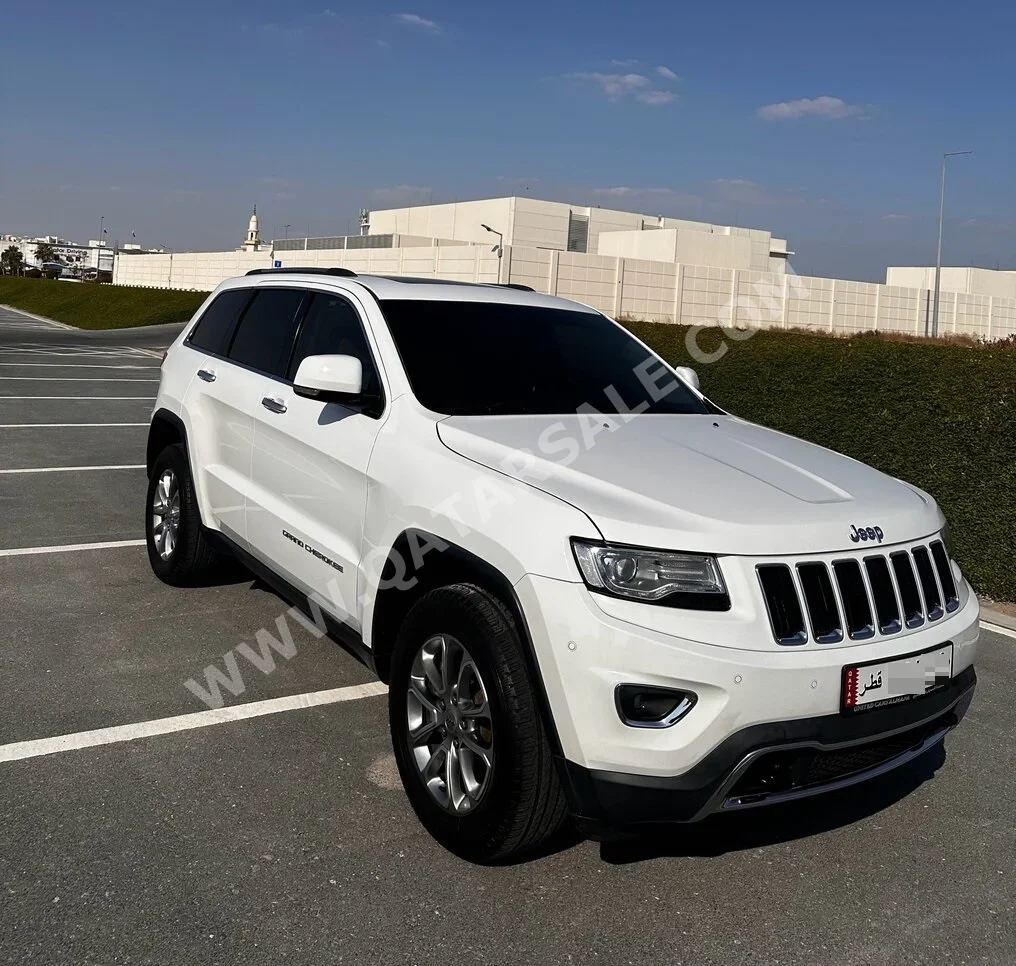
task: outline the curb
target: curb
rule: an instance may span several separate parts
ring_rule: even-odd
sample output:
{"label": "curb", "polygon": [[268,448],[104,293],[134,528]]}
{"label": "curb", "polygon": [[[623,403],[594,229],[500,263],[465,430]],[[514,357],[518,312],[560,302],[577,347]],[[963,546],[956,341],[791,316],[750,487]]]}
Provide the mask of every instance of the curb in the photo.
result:
{"label": "curb", "polygon": [[49,324],[63,330],[75,330],[74,326],[28,312],[22,309],[4,304],[0,304],[0,308],[15,312],[37,321]]}
{"label": "curb", "polygon": [[1016,618],[1003,614],[986,607],[982,606],[980,612],[980,622],[990,630],[996,630],[1000,631],[1008,636],[1016,636]]}

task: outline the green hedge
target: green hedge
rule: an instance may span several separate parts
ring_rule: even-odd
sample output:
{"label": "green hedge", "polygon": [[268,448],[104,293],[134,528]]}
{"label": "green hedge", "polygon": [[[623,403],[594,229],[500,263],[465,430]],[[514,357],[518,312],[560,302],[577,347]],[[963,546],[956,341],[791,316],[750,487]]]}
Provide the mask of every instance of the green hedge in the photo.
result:
{"label": "green hedge", "polygon": [[112,329],[186,321],[207,297],[207,293],[67,282],[53,280],[0,277],[0,304],[4,304],[85,329]]}
{"label": "green hedge", "polygon": [[[1012,348],[968,347],[897,342],[866,336],[848,339],[764,330],[741,342],[726,339],[728,350],[718,361],[708,365],[694,362],[685,346],[686,327],[627,321],[626,325],[673,364],[691,365],[698,371],[704,393],[732,413],[845,453],[929,491],[939,502],[950,524],[951,548],[969,580],[979,592],[997,600],[1016,601],[1016,352]],[[698,336],[698,345],[709,353],[725,339],[721,330],[706,330]]]}

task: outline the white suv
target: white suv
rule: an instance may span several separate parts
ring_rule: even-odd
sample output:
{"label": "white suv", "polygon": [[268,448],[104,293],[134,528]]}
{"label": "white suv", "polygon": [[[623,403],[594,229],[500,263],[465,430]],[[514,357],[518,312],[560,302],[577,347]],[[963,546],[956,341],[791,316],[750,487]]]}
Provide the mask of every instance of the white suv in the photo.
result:
{"label": "white suv", "polygon": [[511,287],[355,275],[345,269],[257,271],[218,286],[167,353],[148,443],[147,535],[152,568],[163,581],[184,585],[228,551],[319,620],[388,682],[392,745],[407,795],[424,825],[449,849],[480,862],[535,848],[571,817],[593,832],[643,822],[678,821],[835,790],[901,765],[940,742],[965,712],[974,691],[979,603],[946,549],[943,516],[930,495],[846,457],[729,415],[702,396],[692,370],[673,369],[619,325],[589,307]]}

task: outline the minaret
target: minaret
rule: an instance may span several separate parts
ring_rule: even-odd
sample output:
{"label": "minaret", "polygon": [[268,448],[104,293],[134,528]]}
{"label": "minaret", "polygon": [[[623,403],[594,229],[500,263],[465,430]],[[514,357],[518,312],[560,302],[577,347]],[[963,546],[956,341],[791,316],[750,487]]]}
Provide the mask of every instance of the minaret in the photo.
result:
{"label": "minaret", "polygon": [[246,239],[243,245],[243,249],[249,251],[260,251],[261,243],[258,220],[255,203],[249,223]]}

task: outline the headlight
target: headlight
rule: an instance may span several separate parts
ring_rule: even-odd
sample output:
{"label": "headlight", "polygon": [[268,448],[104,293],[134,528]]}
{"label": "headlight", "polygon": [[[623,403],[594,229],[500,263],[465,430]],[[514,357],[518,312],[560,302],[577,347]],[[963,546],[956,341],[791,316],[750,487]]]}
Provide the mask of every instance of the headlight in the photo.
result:
{"label": "headlight", "polygon": [[573,539],[572,545],[578,567],[587,586],[592,590],[623,598],[684,608],[706,610],[727,610],[730,606],[729,597],[715,557],[710,555],[690,554],[606,544],[599,544]]}

